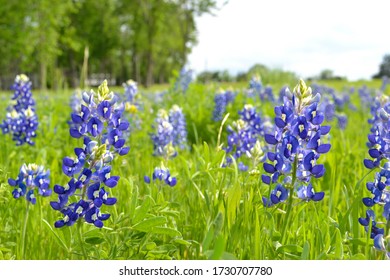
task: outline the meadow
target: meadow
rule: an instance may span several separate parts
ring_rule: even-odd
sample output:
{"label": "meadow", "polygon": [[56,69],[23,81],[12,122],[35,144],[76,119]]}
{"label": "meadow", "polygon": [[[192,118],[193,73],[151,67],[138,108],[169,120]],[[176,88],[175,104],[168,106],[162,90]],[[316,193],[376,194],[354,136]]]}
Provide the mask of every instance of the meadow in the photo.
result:
{"label": "meadow", "polygon": [[[386,254],[374,248],[373,241],[358,220],[366,215],[367,208],[361,200],[370,195],[365,183],[374,180],[374,172],[364,167],[363,160],[368,157],[367,136],[370,132],[370,104],[361,98],[357,90],[366,84],[373,101],[382,83],[378,80],[354,82],[338,81],[318,81],[317,84],[333,88],[338,94],[353,86],[354,91],[348,92],[350,99],[340,110],[348,118],[345,129],[339,127],[336,119],[324,123],[332,127],[327,138],[332,148],[318,160],[327,169],[323,177],[311,181],[315,190],[325,194],[321,201],[301,201],[295,197],[293,201],[285,201],[266,208],[262,196],[268,197],[271,188],[260,179],[265,173],[262,162],[256,162],[243,156],[242,160],[249,168],[248,172],[240,170],[238,161],[225,152],[228,141],[228,126],[241,117],[238,113],[247,104],[252,104],[263,120],[275,121],[274,107],[283,104],[278,99],[280,90],[286,85],[292,90],[297,82],[279,80],[270,84],[276,101],[259,98],[258,94],[249,95],[247,83],[207,84],[191,83],[186,91],[174,89],[174,83],[161,88],[140,88],[135,100],[140,105],[127,114],[132,130],[125,140],[130,149],[128,153],[113,160],[111,173],[120,177],[118,185],[108,191],[118,201],[112,206],[104,206],[104,212],[111,214],[102,228],[84,222],[56,229],[55,222],[62,218],[62,214],[52,209],[50,202],[58,200],[55,193],[48,197],[36,196],[36,205],[30,205],[24,198],[14,199],[7,179],[16,178],[23,163],[36,163],[50,170],[50,189],[56,184],[64,186],[69,179],[62,171],[63,158],[74,156],[74,148],[83,146],[82,140],[70,136],[69,132],[72,109],[70,105],[74,90],[42,92],[32,88],[39,123],[33,145],[16,146],[9,134],[0,135],[0,259],[54,260],[75,259],[174,259],[178,260],[219,259],[234,259],[241,260],[264,259],[276,260],[285,259],[335,259],[339,260],[358,259],[378,260],[386,258]],[[169,158],[153,155],[153,142],[150,135],[157,130],[153,127],[159,109],[169,110],[175,104],[182,108],[187,126],[187,148],[178,149],[175,157]],[[213,120],[215,94],[222,86],[225,90],[231,87],[235,95],[234,100],[227,105],[222,120]],[[154,170],[163,163],[177,181],[173,187],[159,180],[145,181],[145,176],[152,177]],[[13,91],[1,92],[1,118],[4,118]],[[123,96],[124,88],[109,86],[111,90]],[[230,156],[232,164],[224,164]],[[260,143],[265,144],[264,139],[259,139]]]}

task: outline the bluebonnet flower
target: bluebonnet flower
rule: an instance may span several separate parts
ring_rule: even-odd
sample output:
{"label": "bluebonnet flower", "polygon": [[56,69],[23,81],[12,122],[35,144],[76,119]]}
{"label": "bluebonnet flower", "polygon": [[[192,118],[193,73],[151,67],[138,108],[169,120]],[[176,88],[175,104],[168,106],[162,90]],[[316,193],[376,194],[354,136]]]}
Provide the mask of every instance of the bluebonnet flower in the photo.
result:
{"label": "bluebonnet flower", "polygon": [[178,77],[176,81],[175,80],[174,89],[176,91],[181,91],[184,93],[186,93],[191,82],[192,82],[193,78],[193,70],[183,67],[180,72]]}
{"label": "bluebonnet flower", "polygon": [[[163,157],[166,163],[171,158],[176,157],[178,149],[185,149],[188,147],[187,142],[187,135],[186,120],[181,108],[174,104],[168,113],[162,109],[159,110],[155,122],[157,125],[157,129],[156,133],[150,135],[153,142],[154,150],[153,155]],[[173,187],[176,183],[176,177],[171,177],[168,167],[167,169],[162,163],[160,168],[156,167],[153,176],[153,180],[158,179]],[[146,183],[150,183],[150,177],[145,175],[144,180]]]}
{"label": "bluebonnet flower", "polygon": [[180,147],[178,148],[183,149],[187,148],[187,127],[186,120],[184,114],[182,110],[179,106],[175,105],[173,105],[169,112],[168,117],[169,121],[171,124],[173,129],[172,134],[173,139],[172,143],[174,147]]}
{"label": "bluebonnet flower", "polygon": [[[384,234],[384,229],[382,228],[377,227],[377,223],[375,214],[373,210],[370,209],[366,211],[366,217],[364,218],[359,218],[358,220],[361,225],[365,227],[365,231],[367,232],[371,232],[370,237],[372,239],[373,239],[379,234]],[[371,220],[371,228],[370,230],[369,226]]]}
{"label": "bluebonnet flower", "polygon": [[324,97],[320,105],[320,109],[323,113],[326,121],[329,122],[330,122],[335,118],[336,112],[336,107],[334,103],[328,97]]}
{"label": "bluebonnet flower", "polygon": [[123,100],[123,115],[122,117],[126,119],[131,125],[127,132],[124,136],[124,138],[128,138],[130,134],[133,130],[141,128],[142,121],[138,113],[139,111],[143,109],[143,105],[139,97],[138,91],[138,87],[136,82],[130,79],[125,83],[123,83],[124,91]]}
{"label": "bluebonnet flower", "polygon": [[306,186],[304,185],[299,188],[298,189],[297,194],[299,199],[306,201],[311,201],[309,200],[315,201],[319,201],[323,199],[324,197],[324,192],[319,192],[315,193],[311,184],[309,184]]}
{"label": "bluebonnet flower", "polygon": [[373,125],[370,130],[371,132],[368,136],[368,140],[367,145],[369,149],[369,154],[372,159],[365,159],[364,164],[366,168],[371,169],[379,166],[382,159],[390,160],[390,146],[387,140],[389,133],[390,129],[389,125],[390,113],[390,104],[388,96],[380,95],[382,96],[377,97],[372,104],[371,109],[372,118],[368,122]]}
{"label": "bluebonnet flower", "polygon": [[390,242],[386,240],[385,242],[384,234],[378,233],[374,238],[374,248],[385,253],[386,257],[386,259],[390,259]]}
{"label": "bluebonnet flower", "polygon": [[16,77],[15,82],[11,88],[14,92],[12,99],[12,104],[7,109],[6,118],[0,126],[4,134],[12,133],[12,138],[16,143],[16,145],[22,145],[26,143],[30,145],[34,145],[33,138],[36,138],[36,131],[38,127],[38,119],[35,112],[35,102],[32,96],[32,83],[26,75],[22,74]]}
{"label": "bluebonnet flower", "polygon": [[[330,132],[330,126],[323,126],[324,116],[320,110],[318,104],[321,97],[319,93],[313,95],[310,87],[307,87],[304,81],[300,80],[299,84],[295,87],[293,93],[286,89],[283,105],[275,107],[275,122],[276,128],[273,134],[268,133],[264,135],[265,141],[273,148],[267,154],[268,162],[263,163],[264,171],[270,175],[262,175],[262,181],[266,184],[270,185],[279,182],[282,182],[277,184],[288,190],[287,196],[291,196],[295,190],[299,199],[306,201],[312,200],[317,202],[323,198],[323,193],[314,193],[311,183],[311,177],[318,178],[323,176],[325,172],[325,167],[317,162],[321,155],[327,153],[330,149],[331,145],[327,143],[323,143],[322,137]],[[287,199],[284,194],[282,199],[275,199],[263,197],[264,206],[269,207]]]}
{"label": "bluebonnet flower", "polygon": [[[229,154],[231,154],[234,159],[237,160],[243,156],[250,158],[255,166],[264,159],[265,149],[264,145],[261,140],[265,133],[273,130],[272,126],[270,127],[268,122],[263,122],[253,105],[247,103],[242,110],[238,112],[241,118],[233,123],[233,126],[227,126],[228,135],[227,140],[227,146],[224,150]],[[243,162],[239,162],[238,166],[241,171],[247,171],[248,167]],[[231,164],[232,160],[230,157],[227,157],[227,165]]]}
{"label": "bluebonnet flower", "polygon": [[40,195],[44,197],[51,195],[52,191],[49,187],[50,181],[49,176],[51,171],[43,169],[45,167],[35,164],[23,164],[16,179],[9,178],[8,181],[9,185],[15,188],[12,193],[13,197],[16,198],[25,197],[28,202],[35,204],[36,202],[36,195]]}
{"label": "bluebonnet flower", "polygon": [[250,81],[249,80],[248,96],[250,97],[259,96],[259,97],[261,101],[268,100],[273,102],[275,98],[274,97],[272,87],[268,86],[264,87],[262,83],[261,79],[259,75],[253,75]]}
{"label": "bluebonnet flower", "polygon": [[155,121],[157,127],[156,129],[156,133],[150,135],[153,142],[153,151],[154,149],[153,155],[157,156],[161,156],[165,158],[175,157],[177,154],[177,152],[173,146],[174,133],[173,131],[174,129],[172,125],[169,121],[169,115],[165,110],[161,109],[157,112],[157,117]]}
{"label": "bluebonnet flower", "polygon": [[343,130],[346,128],[348,121],[348,119],[346,115],[344,114],[339,114],[338,116],[337,114],[338,126],[339,128]]}
{"label": "bluebonnet flower", "polygon": [[383,76],[382,79],[382,84],[380,90],[381,92],[385,92],[387,86],[390,82],[390,78],[386,76]]}
{"label": "bluebonnet flower", "polygon": [[[176,185],[177,181],[176,177],[172,177],[168,168],[167,168],[162,164],[161,163],[161,167],[156,167],[154,170],[152,177],[153,181],[154,181],[157,179],[172,187]],[[144,176],[144,179],[145,183],[149,184],[151,181],[149,176]]]}
{"label": "bluebonnet flower", "polygon": [[279,203],[287,200],[289,193],[287,189],[280,184],[277,184],[275,188],[271,191],[270,198],[270,199],[265,198],[267,197],[262,197],[263,205],[267,207],[270,207]]}
{"label": "bluebonnet flower", "polygon": [[154,148],[154,156],[161,156],[167,159],[171,157],[175,157],[177,154],[177,148],[182,150],[187,148],[187,131],[186,122],[184,114],[179,106],[173,105],[171,109],[167,112],[162,109],[159,110],[155,121],[157,128],[156,133],[150,135],[153,142]]}
{"label": "bluebonnet flower", "polygon": [[227,108],[228,104],[233,103],[236,95],[231,89],[227,90],[219,89],[214,98],[214,104],[213,117],[212,117],[214,121],[221,121],[223,118]]}
{"label": "bluebonnet flower", "polygon": [[[372,159],[364,159],[364,164],[366,168],[371,169],[377,168],[378,170],[375,175],[375,179],[371,182],[367,182],[366,187],[371,195],[362,199],[363,204],[369,208],[366,212],[366,217],[359,218],[359,223],[365,227],[366,232],[371,232],[370,238],[374,240],[374,246],[377,250],[385,252],[387,257],[389,257],[389,253],[387,248],[384,244],[383,236],[388,234],[383,227],[380,227],[381,224],[388,224],[390,221],[390,147],[388,142],[390,122],[390,101],[388,97],[384,95],[378,95],[371,105],[371,110],[372,118],[368,121],[372,125],[368,139],[367,145],[369,149],[368,153]],[[375,211],[380,212],[386,222],[381,222],[377,216],[376,218]],[[370,220],[372,225],[370,230],[368,227]]]}
{"label": "bluebonnet flower", "polygon": [[79,113],[81,112],[82,98],[82,91],[79,89],[78,89],[73,92],[73,93],[70,100],[70,106],[72,110],[73,113]]}
{"label": "bluebonnet flower", "polygon": [[131,104],[134,104],[135,102],[135,98],[138,93],[138,87],[136,82],[130,79],[125,84],[124,82],[123,86],[125,90],[124,97],[125,95],[125,100]]}
{"label": "bluebonnet flower", "polygon": [[284,101],[284,97],[286,96],[286,91],[290,90],[288,88],[288,86],[283,86],[279,92],[278,102],[281,103],[285,102]]}
{"label": "bluebonnet flower", "polygon": [[356,108],[350,100],[350,96],[354,89],[353,88],[348,90],[344,89],[344,91],[340,92],[336,92],[336,90],[330,87],[314,84],[314,88],[320,93],[322,97],[322,101],[319,106],[319,110],[323,113],[327,122],[333,121],[332,120],[337,118],[338,127],[343,130],[346,128],[348,120],[347,116],[344,112],[348,109],[355,110]]}
{"label": "bluebonnet flower", "polygon": [[[120,104],[117,104],[117,97],[107,88],[107,81],[104,81],[99,87],[97,92],[82,92],[83,105],[82,103],[80,113],[72,113],[72,118],[74,126],[70,128],[70,135],[75,138],[83,138],[83,147],[74,149],[75,157],[66,157],[63,159],[62,168],[64,174],[69,177],[68,183],[63,186],[59,185],[54,185],[54,191],[58,196],[58,200],[51,202],[52,208],[62,213],[63,218],[55,222],[55,227],[71,226],[77,221],[83,219],[99,228],[103,227],[103,222],[109,218],[110,214],[104,214],[100,211],[103,205],[112,205],[116,203],[116,198],[110,197],[109,189],[117,186],[120,177],[111,175],[111,163],[116,155],[126,155],[129,151],[129,147],[125,146],[125,141],[123,135],[129,127],[129,123],[122,119],[122,111]],[[75,197],[76,201],[70,199],[70,197]]]}
{"label": "bluebonnet flower", "polygon": [[375,97],[373,91],[370,89],[365,85],[362,85],[358,90],[358,92],[363,109],[364,108],[369,108],[374,101]]}
{"label": "bluebonnet flower", "polygon": [[248,95],[250,97],[259,96],[260,98],[264,97],[261,95],[261,93],[263,89],[263,85],[261,81],[261,79],[259,75],[253,75],[250,80],[249,82]]}

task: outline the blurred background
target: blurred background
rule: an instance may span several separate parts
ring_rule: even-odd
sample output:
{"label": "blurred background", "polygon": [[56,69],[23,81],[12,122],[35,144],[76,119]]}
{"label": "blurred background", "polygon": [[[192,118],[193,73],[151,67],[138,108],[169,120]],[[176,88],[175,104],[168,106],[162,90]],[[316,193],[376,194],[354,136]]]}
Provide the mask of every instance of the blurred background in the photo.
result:
{"label": "blurred background", "polygon": [[390,76],[390,38],[387,34],[389,5],[384,1],[313,1],[215,0],[24,0],[0,0],[0,89],[8,89],[17,74],[26,73],[33,82],[34,88],[55,89],[96,86],[105,78],[112,85],[120,85],[130,78],[147,87],[167,83],[185,67],[192,70],[199,82],[224,82],[247,81],[255,71],[263,77],[271,75],[277,79],[302,77],[308,79],[346,79],[351,80],[379,78],[385,75]]}

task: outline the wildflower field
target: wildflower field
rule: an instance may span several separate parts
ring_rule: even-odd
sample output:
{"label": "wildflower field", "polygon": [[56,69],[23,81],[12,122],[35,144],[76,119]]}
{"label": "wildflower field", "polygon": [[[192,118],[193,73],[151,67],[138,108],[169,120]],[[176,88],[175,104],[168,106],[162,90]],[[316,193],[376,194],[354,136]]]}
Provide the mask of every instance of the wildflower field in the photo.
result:
{"label": "wildflower field", "polygon": [[43,92],[34,89],[26,76],[19,75],[10,91],[1,93],[2,131],[0,146],[0,259],[54,260],[75,259],[178,259],[236,259],[240,260],[263,259],[338,259],[386,259],[388,254],[387,237],[389,230],[390,210],[389,124],[390,110],[386,80],[348,83],[344,81],[311,82],[299,80],[265,84],[256,76],[246,84],[201,84],[187,80],[179,80],[161,89],[140,89],[135,82],[129,81],[122,87],[111,87],[105,82],[93,89]]}

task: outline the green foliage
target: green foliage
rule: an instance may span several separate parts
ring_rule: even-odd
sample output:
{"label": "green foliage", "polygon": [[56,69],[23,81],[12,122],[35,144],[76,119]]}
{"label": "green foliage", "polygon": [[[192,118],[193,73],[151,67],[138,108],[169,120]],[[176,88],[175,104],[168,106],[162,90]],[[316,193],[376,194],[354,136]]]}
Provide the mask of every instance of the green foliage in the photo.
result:
{"label": "green foliage", "polygon": [[[149,0],[145,1],[105,0],[100,1],[86,0],[75,1],[47,0],[27,0],[25,1],[2,1],[0,8],[0,32],[1,54],[0,68],[4,81],[11,81],[17,73],[39,74],[39,78],[34,84],[43,88],[63,88],[67,86],[78,87],[85,47],[89,49],[88,73],[103,74],[105,78],[111,78],[120,84],[131,78],[148,86],[156,82],[166,83],[174,70],[179,70],[187,61],[187,57],[196,42],[195,16],[210,12],[216,8],[216,0],[189,0],[171,1]],[[8,88],[6,84],[0,84],[4,88]],[[3,73],[9,73],[9,77]]]}
{"label": "green foliage", "polygon": [[374,78],[381,78],[385,76],[390,77],[390,54],[385,54],[387,55],[384,55],[383,59],[379,67],[379,72],[372,77]]}

